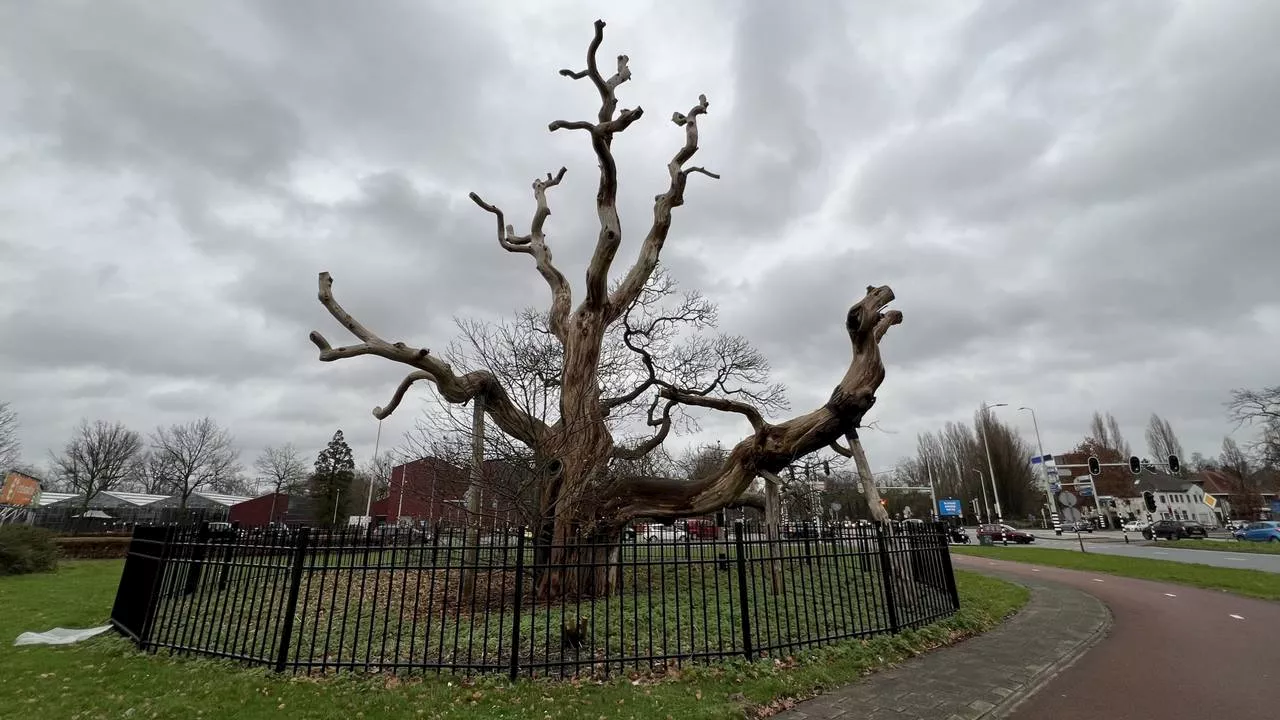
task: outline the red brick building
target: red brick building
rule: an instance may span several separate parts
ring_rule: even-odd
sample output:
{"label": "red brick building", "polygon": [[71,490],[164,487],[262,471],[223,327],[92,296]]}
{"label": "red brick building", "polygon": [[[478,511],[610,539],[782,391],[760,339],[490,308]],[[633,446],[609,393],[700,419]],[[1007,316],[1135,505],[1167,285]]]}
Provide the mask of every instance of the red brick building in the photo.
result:
{"label": "red brick building", "polygon": [[[374,501],[371,512],[375,523],[395,524],[403,518],[405,522],[440,523],[451,525],[467,524],[469,517],[464,503],[470,476],[469,469],[458,467],[440,458],[426,457],[392,468],[387,497]],[[503,461],[485,460],[480,487],[480,523],[486,525],[526,525],[536,508],[536,490],[529,472]]]}
{"label": "red brick building", "polygon": [[243,527],[263,527],[273,522],[291,525],[310,525],[315,523],[312,510],[313,504],[306,496],[269,493],[231,506],[228,515],[228,522],[239,523]]}

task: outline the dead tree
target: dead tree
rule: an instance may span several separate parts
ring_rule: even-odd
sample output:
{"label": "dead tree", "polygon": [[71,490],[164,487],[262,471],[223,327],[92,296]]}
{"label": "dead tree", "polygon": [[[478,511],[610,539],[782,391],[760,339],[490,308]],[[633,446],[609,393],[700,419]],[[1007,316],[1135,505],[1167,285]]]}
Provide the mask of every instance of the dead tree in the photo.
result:
{"label": "dead tree", "polygon": [[[356,319],[334,298],[332,277],[326,272],[319,274],[319,301],[359,342],[335,348],[317,331],[310,334],[323,362],[372,355],[413,367],[386,405],[373,410],[380,419],[394,411],[412,385],[426,380],[449,403],[462,404],[482,396],[488,417],[498,429],[532,449],[545,467],[539,503],[552,522],[552,566],[582,563],[595,571],[572,576],[556,571],[546,573],[540,591],[547,596],[608,593],[616,577],[616,559],[622,528],[635,517],[671,518],[709,513],[734,503],[762,472],[777,472],[799,458],[826,447],[857,428],[872,405],[885,373],[878,344],[890,327],[902,321],[901,312],[884,310],[895,297],[889,286],[869,287],[844,316],[852,353],[848,369],[823,406],[781,422],[768,422],[759,405],[718,384],[708,387],[685,387],[662,376],[640,337],[629,338],[628,347],[639,355],[649,374],[623,395],[606,395],[599,380],[602,348],[608,331],[626,318],[654,273],[672,225],[674,209],[683,205],[690,176],[718,177],[704,168],[688,164],[699,149],[698,121],[710,108],[705,95],[686,113],[674,112],[672,122],[684,131],[684,142],[667,164],[669,185],[654,201],[652,221],[640,244],[637,258],[618,283],[610,286],[609,274],[623,238],[617,204],[618,180],[612,145],[616,137],[644,116],[642,108],[619,109],[616,92],[631,76],[627,55],[618,56],[614,75],[605,78],[596,59],[606,23],[597,20],[583,71],[561,70],[565,77],[589,80],[601,96],[595,120],[551,122],[549,131],[573,130],[587,134],[599,164],[596,204],[600,230],[586,273],[584,295],[575,307],[571,283],[554,264],[544,228],[551,213],[547,193],[564,179],[565,168],[532,182],[536,209],[527,234],[518,234],[501,209],[472,192],[471,200],[495,217],[499,246],[506,251],[530,255],[551,293],[548,328],[562,348],[557,421],[541,420],[520,408],[494,373],[482,368],[462,373],[426,348],[386,339]],[[741,415],[752,428],[715,471],[694,480],[647,476],[619,477],[610,471],[612,461],[639,458],[661,445],[671,431],[674,412],[682,408],[707,409]],[[631,446],[616,443],[608,421],[613,410],[643,397],[651,397],[647,421],[654,435]]]}

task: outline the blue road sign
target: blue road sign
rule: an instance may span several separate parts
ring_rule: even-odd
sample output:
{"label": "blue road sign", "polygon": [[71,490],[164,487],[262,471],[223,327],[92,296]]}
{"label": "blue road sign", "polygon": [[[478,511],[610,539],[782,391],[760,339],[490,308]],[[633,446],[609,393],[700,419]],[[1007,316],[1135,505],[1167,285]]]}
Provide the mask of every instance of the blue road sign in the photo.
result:
{"label": "blue road sign", "polygon": [[951,516],[956,517],[961,516],[961,501],[957,499],[941,499],[938,502],[940,516]]}
{"label": "blue road sign", "polygon": [[1083,496],[1088,497],[1093,495],[1093,487],[1090,485],[1081,485],[1079,488],[1079,493]]}

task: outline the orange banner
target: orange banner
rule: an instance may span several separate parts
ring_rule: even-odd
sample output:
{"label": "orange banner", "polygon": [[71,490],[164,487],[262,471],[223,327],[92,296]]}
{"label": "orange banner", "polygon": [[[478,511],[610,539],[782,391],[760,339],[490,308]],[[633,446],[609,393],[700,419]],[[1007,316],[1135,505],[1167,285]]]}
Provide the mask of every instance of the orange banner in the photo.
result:
{"label": "orange banner", "polygon": [[36,479],[22,473],[10,470],[5,477],[3,487],[0,491],[0,505],[6,505],[24,507],[34,505],[41,491],[40,482]]}

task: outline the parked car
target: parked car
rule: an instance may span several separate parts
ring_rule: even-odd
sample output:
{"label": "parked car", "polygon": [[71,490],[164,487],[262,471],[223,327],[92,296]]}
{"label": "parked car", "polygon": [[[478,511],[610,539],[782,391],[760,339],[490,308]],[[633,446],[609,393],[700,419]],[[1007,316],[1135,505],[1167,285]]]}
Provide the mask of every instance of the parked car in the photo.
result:
{"label": "parked car", "polygon": [[1249,524],[1235,533],[1237,540],[1257,542],[1280,542],[1280,521],[1260,521]]}
{"label": "parked car", "polygon": [[1143,537],[1149,540],[1156,539],[1176,540],[1183,538],[1208,538],[1207,528],[1197,521],[1185,520],[1159,520],[1143,531]]}
{"label": "parked car", "polygon": [[1085,532],[1092,533],[1094,529],[1093,525],[1087,521],[1076,521],[1072,522],[1068,522],[1063,524],[1063,530],[1067,532]]}
{"label": "parked car", "polygon": [[1021,544],[1027,544],[1035,542],[1035,536],[1031,533],[1019,530],[1008,525],[992,524],[979,525],[977,534],[979,538],[988,537],[998,542],[1004,540]]}
{"label": "parked car", "polygon": [[1123,523],[1122,528],[1125,532],[1142,532],[1150,523],[1139,520],[1134,520]]}

